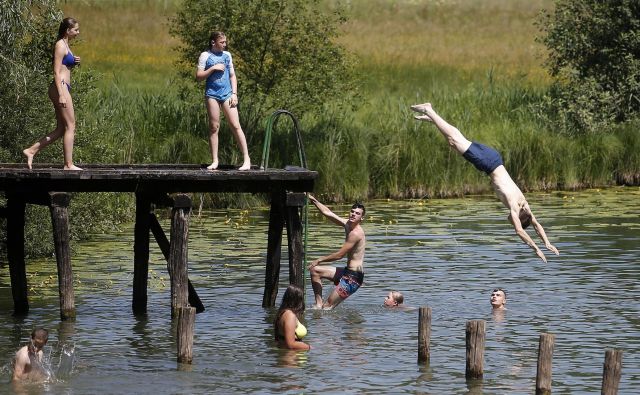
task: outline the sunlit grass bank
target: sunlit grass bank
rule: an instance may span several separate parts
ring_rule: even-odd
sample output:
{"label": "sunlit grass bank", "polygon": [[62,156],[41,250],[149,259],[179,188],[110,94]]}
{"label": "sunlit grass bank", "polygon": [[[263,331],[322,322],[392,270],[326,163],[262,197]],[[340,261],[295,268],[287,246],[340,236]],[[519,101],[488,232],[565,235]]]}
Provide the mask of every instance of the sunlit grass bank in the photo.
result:
{"label": "sunlit grass bank", "polygon": [[542,9],[550,9],[554,5],[551,0],[391,0],[352,0],[347,3],[351,18],[344,28],[340,43],[360,57],[364,65],[394,65],[431,67],[440,66],[473,74],[492,68],[503,74],[515,77],[525,75],[533,82],[547,81],[547,76],[540,61],[545,47],[533,41],[539,30],[532,23]]}
{"label": "sunlit grass bank", "polygon": [[[439,113],[470,138],[496,147],[502,153],[508,170],[524,190],[611,185],[617,181],[638,182],[640,138],[635,124],[597,134],[571,138],[560,134],[540,118],[536,109],[549,81],[543,68],[544,48],[534,41],[538,31],[533,22],[541,9],[552,7],[552,0],[353,0],[346,3],[351,20],[342,28],[340,43],[357,56],[358,91],[351,110],[336,109],[328,99],[324,113],[300,114],[310,168],[321,172],[316,192],[337,200],[378,197],[415,197],[448,196],[489,191],[488,179],[451,150],[433,126],[415,121],[407,106],[420,102],[432,102]],[[105,76],[87,111],[78,117],[110,120],[104,143],[121,147],[121,154],[116,160],[127,163],[205,163],[208,159],[206,116],[198,88],[176,77],[174,47],[179,43],[168,34],[168,18],[175,10],[179,0],[69,0],[61,4],[64,10],[80,20],[83,40],[73,48],[82,56],[84,64]],[[221,157],[224,163],[238,163],[238,149],[224,125],[221,134]],[[259,164],[262,147],[262,128],[246,131],[253,162]],[[336,0],[327,1],[327,7],[335,6]],[[275,146],[294,147],[274,141]],[[285,138],[277,133],[274,140]]]}

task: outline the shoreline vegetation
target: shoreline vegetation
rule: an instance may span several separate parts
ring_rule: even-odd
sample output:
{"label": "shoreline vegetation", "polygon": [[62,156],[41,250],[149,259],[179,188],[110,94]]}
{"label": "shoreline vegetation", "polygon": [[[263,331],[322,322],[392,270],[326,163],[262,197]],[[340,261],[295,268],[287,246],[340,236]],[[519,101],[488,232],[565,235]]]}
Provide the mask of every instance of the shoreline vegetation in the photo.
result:
{"label": "shoreline vegetation", "polygon": [[[534,24],[540,10],[553,8],[553,0],[482,0],[460,1],[417,0],[350,0],[347,23],[342,27],[338,42],[356,57],[357,90],[351,109],[337,108],[328,97],[323,113],[299,114],[309,166],[320,173],[315,193],[330,202],[356,199],[445,197],[490,192],[489,180],[450,149],[434,127],[414,121],[408,105],[428,102],[470,138],[493,146],[502,154],[508,171],[524,191],[588,188],[640,184],[640,122],[631,122],[595,133],[571,136],[557,132],[540,113],[542,99],[551,81],[543,66],[545,48],[534,39],[542,34]],[[176,38],[170,36],[168,18],[174,14],[180,0],[68,0],[60,4],[65,14],[76,17],[81,23],[81,39],[73,48],[83,57],[82,71],[101,74],[79,118],[78,140],[92,137],[82,133],[82,125],[100,125],[104,144],[119,149],[104,160],[119,163],[207,163],[208,157],[206,115],[200,96],[202,91],[178,76]],[[272,167],[295,162],[296,152],[279,130],[272,141]],[[222,163],[240,163],[231,134],[223,125],[220,136]],[[264,131],[261,124],[256,130],[245,130],[253,163],[259,163]],[[210,197],[205,204],[227,204],[222,197]],[[339,1],[327,0],[321,4],[329,9]]]}

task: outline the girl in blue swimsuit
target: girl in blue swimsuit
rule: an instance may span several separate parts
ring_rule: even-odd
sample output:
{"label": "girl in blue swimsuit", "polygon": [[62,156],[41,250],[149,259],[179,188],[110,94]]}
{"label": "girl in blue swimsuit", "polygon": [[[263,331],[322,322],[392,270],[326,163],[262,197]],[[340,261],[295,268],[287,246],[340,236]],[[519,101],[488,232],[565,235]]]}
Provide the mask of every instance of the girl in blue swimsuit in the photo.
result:
{"label": "girl in blue swimsuit", "polygon": [[70,93],[71,89],[71,69],[80,63],[80,57],[76,56],[71,52],[68,42],[79,34],[79,23],[73,18],[68,17],[63,20],[59,27],[58,35],[54,50],[53,63],[54,78],[48,90],[49,97],[53,104],[57,121],[55,129],[28,148],[22,151],[26,157],[29,169],[31,169],[34,156],[42,149],[63,136],[64,170],[83,170],[73,164],[73,149],[75,134],[75,116],[72,98]]}
{"label": "girl in blue swimsuit", "polygon": [[207,168],[211,170],[217,169],[219,164],[218,155],[218,133],[220,125],[220,113],[223,112],[226,118],[243,155],[243,162],[238,170],[250,170],[251,164],[245,136],[240,124],[237,106],[238,102],[237,89],[237,79],[233,65],[231,54],[226,49],[227,42],[226,35],[222,32],[213,32],[210,37],[210,49],[200,54],[195,78],[199,81],[206,80],[205,95],[205,103],[209,119],[210,143],[212,162]]}

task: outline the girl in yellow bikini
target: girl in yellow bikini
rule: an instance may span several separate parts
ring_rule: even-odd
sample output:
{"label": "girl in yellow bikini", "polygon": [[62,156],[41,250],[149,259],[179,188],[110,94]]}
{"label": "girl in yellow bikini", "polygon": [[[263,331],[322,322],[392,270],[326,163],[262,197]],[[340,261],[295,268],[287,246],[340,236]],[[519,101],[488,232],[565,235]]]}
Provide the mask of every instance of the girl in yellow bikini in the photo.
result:
{"label": "girl in yellow bikini", "polygon": [[310,350],[312,346],[302,341],[307,332],[306,328],[299,320],[299,318],[305,310],[304,299],[304,293],[302,289],[295,285],[289,285],[285,292],[279,309],[274,322],[274,336],[276,341],[280,347],[295,350]]}

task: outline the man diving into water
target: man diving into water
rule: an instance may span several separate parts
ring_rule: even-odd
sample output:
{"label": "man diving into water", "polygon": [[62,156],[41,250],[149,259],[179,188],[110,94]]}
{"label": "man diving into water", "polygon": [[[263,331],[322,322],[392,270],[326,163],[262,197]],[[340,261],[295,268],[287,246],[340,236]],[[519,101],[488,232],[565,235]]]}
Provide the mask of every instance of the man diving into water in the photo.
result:
{"label": "man diving into water", "polygon": [[[309,200],[318,208],[321,213],[335,224],[344,228],[345,232],[345,242],[339,250],[331,254],[312,261],[309,266],[312,286],[314,292],[316,308],[332,309],[354,293],[362,285],[364,277],[363,264],[365,245],[365,235],[361,225],[365,212],[365,208],[362,204],[356,203],[352,206],[348,219],[341,218],[320,202],[314,196],[309,195]],[[322,291],[322,279],[332,280],[336,286],[323,304]],[[323,263],[336,261],[347,255],[347,264],[345,268],[338,268],[331,266],[324,266]]]}
{"label": "man diving into water", "polygon": [[458,129],[448,123],[435,112],[430,103],[410,106],[412,110],[421,114],[415,118],[422,121],[433,122],[448,141],[449,145],[458,152],[478,169],[488,174],[491,180],[491,184],[500,200],[509,211],[508,219],[514,227],[516,233],[529,247],[533,249],[539,258],[547,262],[545,255],[538,247],[525,230],[531,223],[547,249],[559,256],[559,251],[549,241],[542,226],[533,215],[523,194],[509,175],[504,166],[500,154],[493,149],[481,144],[467,140]]}

